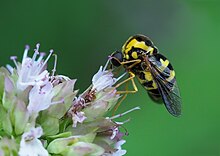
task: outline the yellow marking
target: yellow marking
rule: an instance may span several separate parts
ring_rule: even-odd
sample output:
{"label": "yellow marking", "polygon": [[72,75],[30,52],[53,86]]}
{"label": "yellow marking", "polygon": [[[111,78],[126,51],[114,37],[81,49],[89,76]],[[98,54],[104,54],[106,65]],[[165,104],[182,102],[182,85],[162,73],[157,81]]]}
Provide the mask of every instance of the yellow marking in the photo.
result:
{"label": "yellow marking", "polygon": [[147,80],[143,80],[138,77],[137,78],[140,83],[140,84],[144,84],[146,81]]}
{"label": "yellow marking", "polygon": [[131,54],[134,59],[137,59],[138,57],[137,52],[132,52],[132,54]]}
{"label": "yellow marking", "polygon": [[152,87],[147,87],[145,86],[146,89],[149,90],[157,89],[158,87],[155,81],[153,79],[152,82],[153,80]]}
{"label": "yellow marking", "polygon": [[160,61],[164,67],[167,67],[169,63],[169,61],[167,60],[164,61],[163,59],[160,59]]}
{"label": "yellow marking", "polygon": [[145,76],[145,79],[148,81],[152,81],[153,79],[152,74],[149,72],[144,72]]}
{"label": "yellow marking", "polygon": [[154,80],[152,85],[154,89],[157,89],[158,88],[156,82]]}
{"label": "yellow marking", "polygon": [[169,78],[165,79],[169,82],[175,77],[175,72],[176,71],[172,70],[171,69]]}
{"label": "yellow marking", "polygon": [[148,50],[148,46],[146,45],[144,41],[142,41],[140,42],[135,39],[130,40],[130,39],[131,38],[127,39],[131,41],[125,43],[122,48],[122,52],[124,52],[126,54],[130,51],[132,47],[138,48],[142,49],[146,51]]}
{"label": "yellow marking", "polygon": [[127,54],[126,53],[125,57],[128,61],[129,59],[129,55]]}
{"label": "yellow marking", "polygon": [[122,47],[122,52],[125,53],[125,51],[126,47],[124,46],[127,46],[128,43],[131,39],[132,38],[134,37],[132,36],[130,37],[129,37],[127,41],[126,41]]}
{"label": "yellow marking", "polygon": [[152,48],[149,50],[150,55],[152,55],[153,54],[154,48],[150,47]]}
{"label": "yellow marking", "polygon": [[160,68],[160,69],[162,73],[169,64],[169,61],[167,60],[164,61],[163,59],[160,59],[161,64],[162,64]]}

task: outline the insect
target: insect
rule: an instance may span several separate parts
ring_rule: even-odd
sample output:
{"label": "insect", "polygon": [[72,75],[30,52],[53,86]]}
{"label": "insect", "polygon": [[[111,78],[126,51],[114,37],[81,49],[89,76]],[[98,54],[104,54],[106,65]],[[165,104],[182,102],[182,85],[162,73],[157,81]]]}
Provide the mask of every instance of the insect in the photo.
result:
{"label": "insect", "polygon": [[119,93],[134,93],[138,91],[134,81],[134,77],[136,77],[142,86],[146,89],[148,94],[154,102],[160,103],[163,102],[166,108],[171,115],[177,117],[181,115],[181,99],[175,76],[175,72],[172,66],[167,58],[161,54],[159,52],[157,48],[149,38],[143,35],[136,35],[131,37],[127,40],[123,46],[121,51],[117,51],[111,54],[111,63],[113,67],[123,66],[126,70],[129,73],[130,77],[122,82],[120,85],[125,82],[131,80],[134,90],[132,91],[119,91]]}

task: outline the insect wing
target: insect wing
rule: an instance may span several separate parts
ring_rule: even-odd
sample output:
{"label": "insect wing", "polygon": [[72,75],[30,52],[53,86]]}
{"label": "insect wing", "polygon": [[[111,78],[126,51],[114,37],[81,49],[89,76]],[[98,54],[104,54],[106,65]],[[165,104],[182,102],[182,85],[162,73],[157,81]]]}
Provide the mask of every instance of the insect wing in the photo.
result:
{"label": "insect wing", "polygon": [[162,97],[162,99],[169,113],[176,117],[181,115],[181,99],[178,86],[175,78],[175,74],[173,68],[169,62],[163,55],[159,54],[155,54],[155,55],[149,57],[150,67],[151,72],[154,79],[158,86],[159,91]]}

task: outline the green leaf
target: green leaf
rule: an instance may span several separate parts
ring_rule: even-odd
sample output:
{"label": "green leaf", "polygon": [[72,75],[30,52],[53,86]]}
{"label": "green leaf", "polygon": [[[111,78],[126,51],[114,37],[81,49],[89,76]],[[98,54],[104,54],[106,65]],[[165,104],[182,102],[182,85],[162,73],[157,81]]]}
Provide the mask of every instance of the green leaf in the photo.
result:
{"label": "green leaf", "polygon": [[0,105],[0,112],[1,116],[0,114],[0,119],[2,126],[3,129],[5,133],[10,134],[8,135],[12,134],[13,129],[12,126],[9,113],[7,112],[6,111],[3,107],[4,106]]}
{"label": "green leaf", "polygon": [[0,140],[0,151],[1,155],[8,156],[18,156],[18,146],[16,145],[16,141],[13,139],[4,138]]}
{"label": "green leaf", "polygon": [[53,139],[54,140],[60,138],[66,138],[71,136],[73,134],[70,132],[63,132],[65,133],[60,133],[56,135],[51,136],[47,136],[48,139]]}
{"label": "green leaf", "polygon": [[29,117],[29,116],[26,106],[24,102],[20,100],[18,100],[15,107],[13,115],[14,115],[14,119],[15,121],[14,120],[15,124],[14,122],[15,126],[14,124],[15,129],[15,133],[18,135],[23,133],[28,121]]}
{"label": "green leaf", "polygon": [[56,135],[59,131],[59,119],[49,116],[45,117],[42,117],[44,118],[40,117],[37,122],[38,123],[39,123],[43,129],[44,135],[45,136],[49,136]]}
{"label": "green leaf", "polygon": [[66,138],[60,138],[56,139],[49,144],[47,149],[49,153],[58,154],[60,154],[68,149],[68,147],[72,146],[73,145],[78,142],[86,142],[91,143],[94,139],[96,135],[97,134],[91,133],[90,134],[84,135],[73,136]]}
{"label": "green leaf", "polygon": [[67,149],[62,154],[66,156],[98,156],[102,155],[105,151],[103,148],[95,144],[91,143],[82,142],[78,142],[76,143],[72,146]]}
{"label": "green leaf", "polygon": [[0,104],[1,102],[3,97],[4,89],[4,75],[1,71],[0,74]]}
{"label": "green leaf", "polygon": [[115,126],[115,122],[114,124],[111,120],[103,118],[102,116],[101,118],[99,118],[93,121],[89,122],[85,122],[82,124],[78,124],[77,127],[75,127],[69,126],[67,130],[72,131],[72,134],[75,135],[84,135],[88,133],[94,133],[106,131],[110,129]]}

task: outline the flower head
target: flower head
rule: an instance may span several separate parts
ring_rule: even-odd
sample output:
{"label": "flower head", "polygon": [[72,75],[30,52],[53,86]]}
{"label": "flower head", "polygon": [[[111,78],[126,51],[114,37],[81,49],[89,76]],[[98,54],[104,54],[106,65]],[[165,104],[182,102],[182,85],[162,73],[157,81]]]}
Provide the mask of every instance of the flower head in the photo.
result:
{"label": "flower head", "polygon": [[117,78],[115,76],[112,69],[108,68],[109,59],[105,66],[101,66],[98,71],[93,77],[91,86],[85,91],[77,97],[75,97],[78,91],[74,91],[74,87],[76,80],[72,80],[66,76],[55,74],[57,62],[57,56],[55,55],[54,67],[50,73],[47,69],[47,62],[52,54],[52,49],[46,59],[44,60],[45,53],[39,52],[39,44],[37,44],[33,57],[28,57],[29,45],[25,49],[21,64],[15,60],[18,58],[14,56],[10,58],[14,61],[16,68],[7,65],[7,70],[4,68],[0,68],[0,126],[1,130],[0,149],[0,155],[38,156],[59,155],[63,156],[70,155],[92,155],[115,156],[121,156],[127,152],[120,147],[126,142],[122,138],[128,133],[124,127],[125,133],[121,130],[124,123],[128,121],[122,122],[115,122],[116,119],[138,108],[132,109],[124,113],[111,117],[104,116],[115,107],[120,96],[117,90],[117,83],[125,74]]}
{"label": "flower head", "polygon": [[76,112],[72,114],[73,126],[74,127],[78,126],[77,125],[77,123],[81,123],[88,117],[86,117],[84,112],[80,111],[81,112]]}
{"label": "flower head", "polygon": [[116,150],[112,155],[113,156],[121,156],[126,154],[126,150],[124,150],[120,147],[127,141],[123,140],[121,140],[117,142],[114,147]]}
{"label": "flower head", "polygon": [[104,66],[100,66],[100,68],[98,72],[93,76],[92,81],[92,89],[90,90],[96,90],[98,92],[108,87],[112,87],[115,83],[117,79],[112,76],[114,76],[112,72],[102,67]]}
{"label": "flower head", "polygon": [[[12,56],[11,58],[14,62],[16,66],[17,70],[18,78],[17,84],[17,88],[22,91],[26,89],[29,86],[33,86],[36,84],[40,86],[44,85],[48,80],[49,76],[49,72],[46,69],[46,64],[53,52],[53,50],[51,50],[49,55],[48,56],[45,61],[43,59],[45,55],[45,53],[39,51],[40,44],[37,44],[36,47],[34,54],[32,57],[28,57],[29,46],[26,46],[23,56],[22,62],[20,65],[17,61],[16,63],[16,58],[18,57]],[[10,66],[7,66],[10,72],[11,71],[12,72],[13,71]],[[40,55],[39,56],[39,57],[36,56]]]}
{"label": "flower head", "polygon": [[27,107],[28,110],[30,114],[33,113],[37,113],[50,107],[50,106],[54,104],[61,103],[63,102],[63,100],[55,102],[52,102],[52,98],[54,97],[53,86],[51,82],[47,82],[44,86],[35,85],[31,90],[29,94],[29,103]]}
{"label": "flower head", "polygon": [[20,143],[19,155],[22,156],[47,156],[49,155],[47,151],[43,146],[43,145],[39,139],[43,133],[43,131],[41,127],[36,127],[38,128],[33,128],[29,130],[31,131],[26,132],[22,135],[22,139]]}
{"label": "flower head", "polygon": [[[96,119],[102,116],[112,109],[111,108],[117,103],[117,102],[120,97],[115,87],[113,87],[116,82],[121,79],[124,75],[124,74],[118,78],[115,78],[113,73],[111,69],[107,69],[107,66],[109,61],[108,60],[106,64],[103,68],[101,65],[97,73],[93,76],[92,81],[92,85],[83,93],[77,98],[73,101],[73,103],[72,107],[69,112],[69,113],[72,117],[73,123],[73,127],[76,127],[76,123],[78,122],[82,123],[85,119],[85,121],[91,121]],[[79,118],[79,114],[81,114],[81,118]]]}

